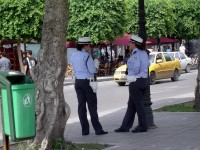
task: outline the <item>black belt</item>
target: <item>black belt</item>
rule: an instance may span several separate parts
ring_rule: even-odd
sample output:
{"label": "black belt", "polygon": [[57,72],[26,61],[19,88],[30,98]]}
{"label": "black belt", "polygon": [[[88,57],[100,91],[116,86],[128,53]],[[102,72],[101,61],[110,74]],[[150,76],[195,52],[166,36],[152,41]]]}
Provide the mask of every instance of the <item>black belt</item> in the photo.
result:
{"label": "black belt", "polygon": [[94,79],[84,78],[74,78],[77,80],[85,80],[94,81]]}

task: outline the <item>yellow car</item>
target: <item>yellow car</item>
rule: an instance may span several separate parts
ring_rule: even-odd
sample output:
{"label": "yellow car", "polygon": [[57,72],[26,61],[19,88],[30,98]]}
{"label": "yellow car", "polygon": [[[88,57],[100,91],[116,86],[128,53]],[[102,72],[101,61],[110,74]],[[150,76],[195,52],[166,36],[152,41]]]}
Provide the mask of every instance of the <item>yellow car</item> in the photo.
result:
{"label": "yellow car", "polygon": [[[181,66],[179,60],[170,55],[166,52],[151,52],[149,56],[149,60],[151,63],[150,67],[149,68],[149,80],[150,84],[155,84],[156,80],[162,79],[171,78],[172,81],[177,81],[179,78],[181,71]],[[123,65],[116,69],[114,75],[114,80],[119,86],[123,86],[126,84],[127,80],[125,72],[126,72],[127,65]]]}

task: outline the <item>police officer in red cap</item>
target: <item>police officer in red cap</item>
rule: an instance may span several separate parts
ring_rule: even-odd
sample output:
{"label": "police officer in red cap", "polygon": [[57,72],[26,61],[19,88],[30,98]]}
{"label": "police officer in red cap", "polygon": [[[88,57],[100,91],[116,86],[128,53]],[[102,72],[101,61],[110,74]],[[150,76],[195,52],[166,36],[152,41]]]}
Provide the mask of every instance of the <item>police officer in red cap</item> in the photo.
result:
{"label": "police officer in red cap", "polygon": [[142,49],[142,45],[143,39],[136,35],[132,35],[130,40],[129,47],[130,52],[131,50],[131,55],[127,63],[128,68],[128,72],[127,79],[129,83],[129,97],[127,110],[120,128],[116,129],[115,132],[129,132],[133,125],[135,117],[136,112],[137,113],[139,122],[139,126],[132,130],[133,133],[144,132],[146,132],[148,128],[145,112],[144,105],[144,92],[148,86],[148,68],[150,64],[147,53],[143,50]]}

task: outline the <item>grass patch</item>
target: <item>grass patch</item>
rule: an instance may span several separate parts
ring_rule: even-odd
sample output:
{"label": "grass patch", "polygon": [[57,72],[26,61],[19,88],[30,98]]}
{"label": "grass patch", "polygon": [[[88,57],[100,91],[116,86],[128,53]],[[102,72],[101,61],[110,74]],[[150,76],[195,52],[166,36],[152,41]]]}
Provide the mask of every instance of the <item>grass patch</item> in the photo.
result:
{"label": "grass patch", "polygon": [[186,103],[177,104],[173,105],[165,106],[161,108],[154,110],[156,112],[161,112],[165,111],[170,112],[200,112],[200,111],[198,111],[194,109],[193,110],[194,101],[193,99],[193,101],[185,102]]}
{"label": "grass patch", "polygon": [[[103,144],[94,143],[84,144],[68,143],[67,143],[65,147],[66,148],[62,148],[58,146],[51,149],[54,150],[102,150],[106,148],[111,147],[111,145]],[[16,144],[10,145],[10,149],[13,150],[25,150],[27,145],[27,143],[20,143]]]}
{"label": "grass patch", "polygon": [[104,145],[96,143],[90,143],[88,144],[77,144],[67,145],[66,150],[102,150],[110,146],[106,144],[104,144]]}
{"label": "grass patch", "polygon": [[56,150],[101,150],[106,148],[110,146],[106,144],[90,143],[85,143],[81,144],[70,142],[64,142],[64,146],[65,145],[63,148],[63,143],[62,138],[57,138],[57,139],[53,145],[53,148],[51,149]]}

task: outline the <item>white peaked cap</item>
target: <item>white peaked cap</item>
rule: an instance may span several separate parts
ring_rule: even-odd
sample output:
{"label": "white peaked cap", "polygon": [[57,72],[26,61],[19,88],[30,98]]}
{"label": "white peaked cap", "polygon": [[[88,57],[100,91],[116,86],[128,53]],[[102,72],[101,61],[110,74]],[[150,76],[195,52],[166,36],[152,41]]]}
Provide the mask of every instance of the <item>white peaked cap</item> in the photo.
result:
{"label": "white peaked cap", "polygon": [[90,37],[80,37],[78,40],[78,44],[91,44],[91,40]]}
{"label": "white peaked cap", "polygon": [[143,39],[137,35],[132,35],[130,39],[130,42],[137,43],[135,44],[140,44],[141,45],[143,41]]}

